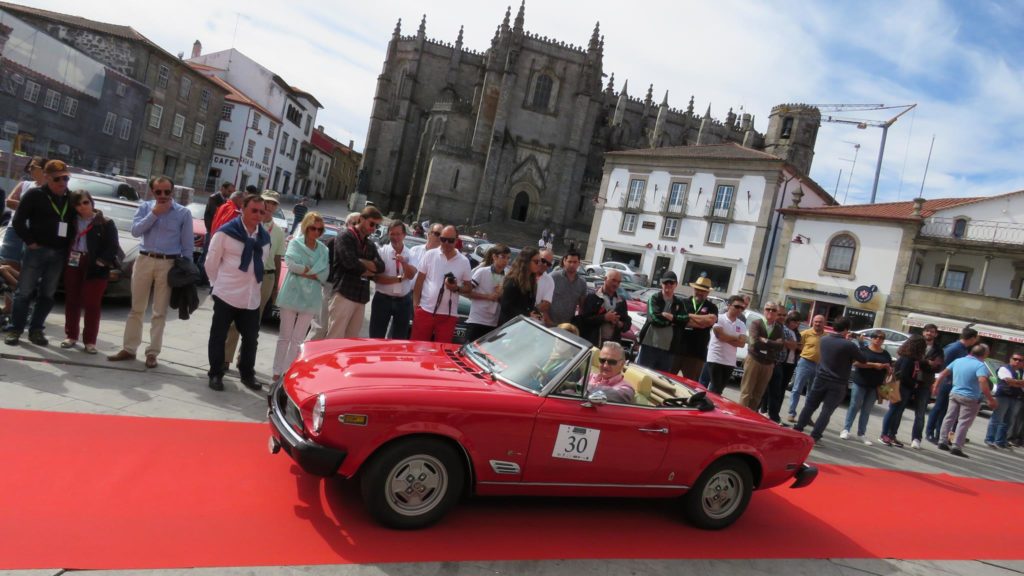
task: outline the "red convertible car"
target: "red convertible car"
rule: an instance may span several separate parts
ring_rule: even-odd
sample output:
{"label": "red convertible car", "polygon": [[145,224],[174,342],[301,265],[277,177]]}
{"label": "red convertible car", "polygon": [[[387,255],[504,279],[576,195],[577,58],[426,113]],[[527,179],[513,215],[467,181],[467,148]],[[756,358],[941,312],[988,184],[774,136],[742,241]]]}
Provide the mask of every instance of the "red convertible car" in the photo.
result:
{"label": "red convertible car", "polygon": [[364,501],[374,519],[386,526],[405,529],[424,527],[440,519],[465,495],[518,495],[677,498],[683,515],[696,526],[715,530],[731,525],[745,511],[753,491],[792,481],[794,489],[812,483],[818,470],[804,463],[813,445],[811,438],[780,426],[689,381],[680,380],[634,365],[625,366],[625,379],[636,391],[630,404],[611,402],[603,392],[586,393],[589,375],[596,370],[598,351],[583,339],[520,317],[474,342],[462,345],[359,339],[310,342],[269,396],[270,452],[286,451],[307,474],[358,478]]}

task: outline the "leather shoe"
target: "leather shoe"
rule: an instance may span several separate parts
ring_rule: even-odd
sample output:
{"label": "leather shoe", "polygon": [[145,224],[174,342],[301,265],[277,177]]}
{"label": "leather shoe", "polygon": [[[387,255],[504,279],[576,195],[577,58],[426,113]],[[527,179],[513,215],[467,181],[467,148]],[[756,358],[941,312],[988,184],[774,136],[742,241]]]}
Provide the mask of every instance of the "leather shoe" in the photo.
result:
{"label": "leather shoe", "polygon": [[4,342],[8,345],[15,346],[19,345],[22,332],[16,331],[10,331],[5,334]]}
{"label": "leather shoe", "polygon": [[30,330],[29,335],[29,340],[30,342],[39,346],[48,346],[48,340],[45,336],[42,330]]}
{"label": "leather shoe", "polygon": [[262,385],[257,381],[253,378],[249,379],[244,378],[240,381],[245,387],[251,390],[258,391],[262,389]]}
{"label": "leather shoe", "polygon": [[145,366],[148,368],[156,368],[158,365],[157,356],[152,354],[146,355]]}
{"label": "leather shoe", "polygon": [[107,356],[107,361],[117,361],[134,360],[136,355],[122,349],[115,354]]}
{"label": "leather shoe", "polygon": [[223,376],[211,376],[209,379],[209,387],[216,391],[224,391]]}

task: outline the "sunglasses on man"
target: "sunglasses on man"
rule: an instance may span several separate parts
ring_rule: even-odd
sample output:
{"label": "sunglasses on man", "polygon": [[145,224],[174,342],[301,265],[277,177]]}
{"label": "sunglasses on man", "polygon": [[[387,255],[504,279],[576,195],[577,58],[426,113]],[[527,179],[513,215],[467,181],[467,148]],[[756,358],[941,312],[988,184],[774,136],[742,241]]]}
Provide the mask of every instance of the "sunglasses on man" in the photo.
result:
{"label": "sunglasses on man", "polygon": [[153,189],[152,192],[154,196],[170,196],[172,193],[172,189]]}
{"label": "sunglasses on man", "polygon": [[67,182],[70,180],[70,176],[66,175],[62,175],[64,176],[59,176],[51,177],[51,181],[54,182]]}
{"label": "sunglasses on man", "polygon": [[451,238],[441,237],[440,240],[443,243],[449,244],[453,244],[457,241],[456,240],[455,238]]}
{"label": "sunglasses on man", "polygon": [[599,357],[598,360],[599,364],[607,364],[611,366],[615,366],[619,363],[619,359],[607,358]]}

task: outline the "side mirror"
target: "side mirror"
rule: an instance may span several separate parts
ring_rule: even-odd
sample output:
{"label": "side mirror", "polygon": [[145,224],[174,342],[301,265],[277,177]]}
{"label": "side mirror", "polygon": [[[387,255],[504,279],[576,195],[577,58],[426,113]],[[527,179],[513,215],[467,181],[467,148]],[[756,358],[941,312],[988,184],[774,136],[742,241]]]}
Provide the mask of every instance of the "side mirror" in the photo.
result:
{"label": "side mirror", "polygon": [[590,407],[604,405],[608,402],[606,395],[603,391],[596,391],[588,394],[586,401],[581,405],[585,407]]}

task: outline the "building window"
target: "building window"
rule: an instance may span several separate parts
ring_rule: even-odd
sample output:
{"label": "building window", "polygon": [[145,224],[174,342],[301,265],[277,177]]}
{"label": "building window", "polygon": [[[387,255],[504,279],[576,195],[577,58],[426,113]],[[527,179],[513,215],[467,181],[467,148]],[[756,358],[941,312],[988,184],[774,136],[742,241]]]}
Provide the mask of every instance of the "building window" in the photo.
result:
{"label": "building window", "polygon": [[713,201],[710,216],[720,218],[728,218],[731,212],[734,197],[735,187],[731,185],[718,185]]}
{"label": "building window", "polygon": [[832,238],[828,247],[824,269],[828,271],[849,274],[852,270],[854,257],[856,249],[856,241],[850,234],[840,234]]}
{"label": "building window", "polygon": [[708,228],[708,232],[706,242],[707,244],[722,245],[724,242],[727,227],[725,223],[719,222],[711,222]]}
{"label": "building window", "polygon": [[667,238],[677,238],[678,236],[680,218],[666,218],[664,224],[662,233],[662,237]]}
{"label": "building window", "polygon": [[199,107],[200,111],[205,112],[208,110],[211,93],[209,89],[202,89],[199,103]]}
{"label": "building window", "polygon": [[687,263],[684,270],[683,275],[680,279],[680,284],[688,284],[696,282],[698,278],[705,277],[711,280],[714,292],[729,293],[731,278],[733,272],[732,268],[719,265],[710,264],[703,262],[690,260]]}
{"label": "building window", "polygon": [[276,134],[277,125],[275,123],[271,122],[270,121],[269,127],[269,131],[268,136],[270,139],[274,139]]}
{"label": "building window", "polygon": [[116,121],[117,117],[115,113],[109,112],[106,115],[105,121],[102,130],[103,133],[109,135],[113,135]]}
{"label": "building window", "polygon": [[24,99],[32,103],[36,103],[41,89],[41,85],[30,80],[26,82],[25,92],[24,95]]}
{"label": "building window", "polygon": [[157,84],[158,88],[166,88],[168,84],[170,72],[168,67],[164,65],[160,65],[158,69]]}
{"label": "building window", "polygon": [[646,184],[646,181],[642,179],[632,179],[630,182],[626,203],[624,208],[630,210],[641,210],[643,206],[643,197]]}
{"label": "building window", "polygon": [[620,231],[626,233],[635,233],[638,215],[634,213],[624,213],[620,228]]}
{"label": "building window", "polygon": [[205,125],[197,122],[195,125],[192,141],[193,145],[202,146],[204,133],[205,133]]}
{"label": "building window", "polygon": [[262,163],[266,165],[270,163],[271,156],[272,152],[271,148],[267,147],[264,149],[263,160],[262,158]]}
{"label": "building window", "polygon": [[149,126],[153,128],[159,129],[161,125],[162,119],[163,107],[159,105],[152,105],[149,121]]}
{"label": "building window", "polygon": [[250,139],[247,143],[247,147],[245,153],[246,157],[252,159],[254,154],[255,146],[256,145],[255,141]]}
{"label": "building window", "polygon": [[190,78],[186,77],[182,77],[179,84],[179,90],[178,95],[179,99],[188,100],[190,96],[192,82]]}
{"label": "building window", "polygon": [[956,238],[964,238],[967,229],[968,221],[966,218],[958,218],[954,220],[954,223],[952,232],[952,236]]}
{"label": "building window", "polygon": [[455,173],[452,180],[451,189],[453,190],[457,189],[459,179],[460,175],[460,170],[456,169]]}
{"label": "building window", "polygon": [[227,150],[226,141],[228,136],[228,132],[218,131],[215,135],[215,148],[223,150]]}
{"label": "building window", "polygon": [[[962,291],[967,291],[969,286],[970,272],[966,270],[949,268],[946,273],[945,280],[941,287],[949,290]],[[937,278],[941,280],[941,267],[938,272]]]}
{"label": "building window", "polygon": [[65,97],[63,109],[62,114],[71,118],[75,118],[77,114],[78,103],[77,99],[70,97]]}
{"label": "building window", "polygon": [[688,184],[684,182],[672,182],[666,203],[666,211],[672,213],[681,213],[683,212]]}
{"label": "building window", "polygon": [[289,103],[286,114],[286,118],[295,125],[301,127],[302,120],[302,116],[301,112],[297,108],[290,104]]}
{"label": "building window", "polygon": [[310,134],[310,130],[312,122],[312,116],[310,115],[311,116],[306,116],[305,129],[304,131],[307,136]]}
{"label": "building window", "polygon": [[279,151],[282,155],[286,152],[287,146],[289,140],[289,136],[287,132],[282,132],[281,146]]}
{"label": "building window", "polygon": [[230,122],[232,118],[232,114],[234,107],[232,104],[224,104],[222,108],[221,118],[222,120]]}
{"label": "building window", "polygon": [[46,96],[44,102],[44,107],[51,110],[56,112],[60,110],[61,95],[56,91],[47,88]]}
{"label": "building window", "polygon": [[288,155],[289,157],[290,158],[294,159],[295,157],[297,146],[298,139],[296,138],[292,140],[290,150]]}
{"label": "building window", "polygon": [[180,114],[175,114],[173,123],[172,132],[172,136],[177,138],[181,138],[183,134],[185,123],[185,117]]}
{"label": "building window", "polygon": [[542,110],[548,110],[553,84],[552,78],[546,74],[539,74],[536,80],[533,96],[531,103],[531,107]]}
{"label": "building window", "polygon": [[251,128],[255,130],[259,130],[260,126],[261,115],[257,112],[253,112],[253,115],[251,124]]}
{"label": "building window", "polygon": [[129,140],[131,135],[132,124],[132,120],[127,118],[121,118],[120,125],[119,138],[123,140]]}
{"label": "building window", "polygon": [[121,96],[122,97],[126,95],[127,89],[127,88],[126,84],[122,83],[118,83],[116,90],[116,92],[117,96]]}

